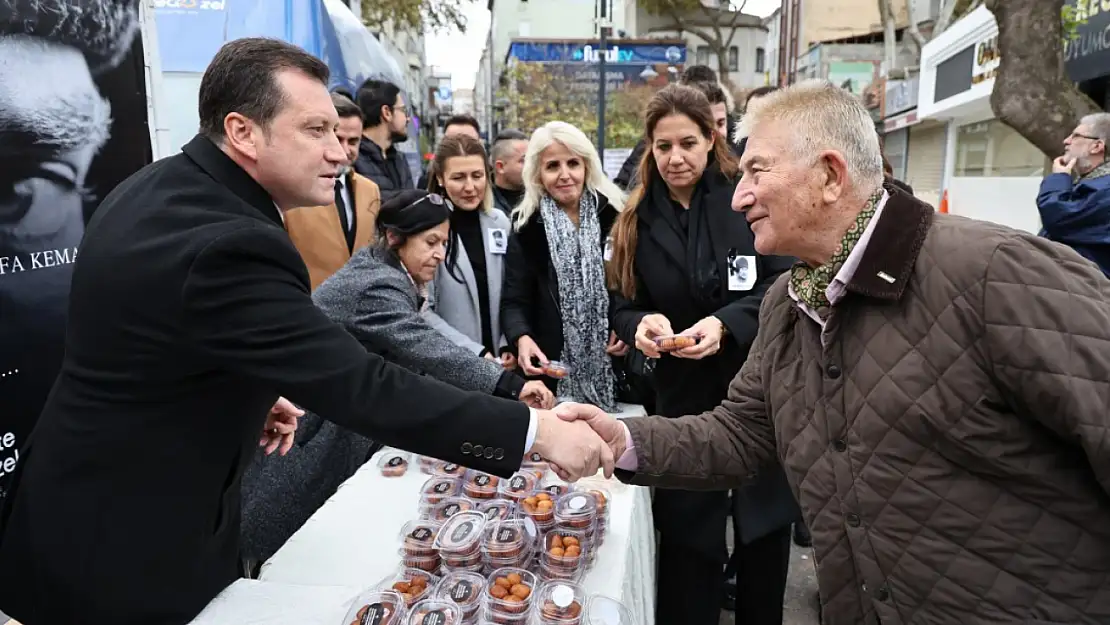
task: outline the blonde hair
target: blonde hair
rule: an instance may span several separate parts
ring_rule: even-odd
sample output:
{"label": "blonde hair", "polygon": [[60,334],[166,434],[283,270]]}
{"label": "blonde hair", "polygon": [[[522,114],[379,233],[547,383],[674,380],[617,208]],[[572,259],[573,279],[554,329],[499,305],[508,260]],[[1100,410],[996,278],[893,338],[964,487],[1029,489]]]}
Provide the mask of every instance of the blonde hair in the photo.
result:
{"label": "blonde hair", "polygon": [[850,177],[866,196],[882,187],[884,176],[881,146],[873,121],[856,96],[828,81],[822,80],[807,80],[770,93],[752,101],[748,111],[741,121],[740,136],[749,136],[755,128],[763,124],[777,122],[790,129],[805,129],[801,132],[791,132],[794,156],[799,159],[816,161],[819,151],[835,150],[844,156]]}
{"label": "blonde hair", "polygon": [[[488,162],[486,151],[480,141],[468,135],[460,135],[447,136],[440,142],[429,170],[428,183],[428,191],[442,196],[450,200],[445,186],[439,182],[439,175],[445,171],[447,163],[451,158],[473,156],[481,157],[483,164]],[[494,209],[493,183],[487,166],[485,180],[486,188],[479,210],[488,214]]]}
{"label": "blonde hair", "polygon": [[541,165],[540,158],[543,151],[558,142],[584,161],[585,169],[584,192],[592,191],[602,194],[619,213],[624,207],[624,192],[606,176],[599,156],[594,146],[583,132],[573,125],[560,121],[552,121],[536,129],[530,138],[526,152],[523,173],[525,193],[520,203],[512,213],[514,229],[518,231],[526,224],[538,208],[545,191],[540,180]]}

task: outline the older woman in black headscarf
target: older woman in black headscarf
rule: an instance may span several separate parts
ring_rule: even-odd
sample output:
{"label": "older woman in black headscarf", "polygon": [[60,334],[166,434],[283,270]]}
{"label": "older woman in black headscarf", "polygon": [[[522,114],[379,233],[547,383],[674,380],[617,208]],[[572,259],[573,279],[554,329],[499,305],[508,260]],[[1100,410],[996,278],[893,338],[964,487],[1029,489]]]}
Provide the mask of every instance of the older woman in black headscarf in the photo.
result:
{"label": "older woman in black headscarf", "polygon": [[[448,339],[428,322],[426,287],[442,263],[452,255],[449,201],[438,195],[419,190],[406,190],[383,203],[377,221],[377,245],[358,250],[347,264],[313,291],[314,303],[334,321],[343,325],[365,348],[401,365],[461,388],[520,400],[538,408],[551,408],[555,397],[541,381],[529,382]],[[294,450],[286,456],[258,454],[243,480],[243,515],[241,542],[244,555],[257,563],[271,556],[369,457],[378,447],[369,439],[310,413],[300,419]]]}

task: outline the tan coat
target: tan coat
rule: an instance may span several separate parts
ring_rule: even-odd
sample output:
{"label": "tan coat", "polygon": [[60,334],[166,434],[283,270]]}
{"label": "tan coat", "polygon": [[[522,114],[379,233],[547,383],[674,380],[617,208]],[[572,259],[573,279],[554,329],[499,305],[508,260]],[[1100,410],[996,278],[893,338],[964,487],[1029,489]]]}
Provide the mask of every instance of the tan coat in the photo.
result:
{"label": "tan coat", "polygon": [[[326,206],[304,207],[287,211],[284,215],[286,228],[293,243],[300,253],[308,269],[313,290],[350,260],[351,253],[348,249],[337,208],[334,203]],[[375,239],[376,218],[380,208],[380,194],[377,184],[352,171],[352,182],[350,186],[356,219],[354,252],[368,245]]]}
{"label": "tan coat", "polygon": [[1064,246],[998,226],[942,214],[902,193],[893,191],[844,300],[833,308],[822,347],[820,325],[799,311],[788,294],[785,274],[764,297],[758,337],[725,402],[710,413],[679,419],[627,419],[640,464],[632,483],[691,489],[734,489],[777,455],[785,469],[813,536],[825,625],[978,625],[1012,623],[1110,623],[1110,283],[1095,266]]}

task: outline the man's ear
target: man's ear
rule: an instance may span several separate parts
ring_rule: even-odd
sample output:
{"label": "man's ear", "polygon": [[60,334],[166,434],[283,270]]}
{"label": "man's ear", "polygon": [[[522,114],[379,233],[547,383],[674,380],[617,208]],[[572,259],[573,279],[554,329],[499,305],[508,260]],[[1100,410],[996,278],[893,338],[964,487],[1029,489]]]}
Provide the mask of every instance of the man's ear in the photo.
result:
{"label": "man's ear", "polygon": [[823,200],[828,204],[836,202],[844,195],[845,189],[849,186],[847,162],[842,153],[834,150],[826,150],[821,152],[818,158],[817,165],[821,170],[823,176],[822,185]]}
{"label": "man's ear", "polygon": [[257,126],[249,119],[237,112],[232,112],[225,117],[224,124],[225,141],[228,146],[252,160],[258,160],[258,147],[257,143],[260,139]]}

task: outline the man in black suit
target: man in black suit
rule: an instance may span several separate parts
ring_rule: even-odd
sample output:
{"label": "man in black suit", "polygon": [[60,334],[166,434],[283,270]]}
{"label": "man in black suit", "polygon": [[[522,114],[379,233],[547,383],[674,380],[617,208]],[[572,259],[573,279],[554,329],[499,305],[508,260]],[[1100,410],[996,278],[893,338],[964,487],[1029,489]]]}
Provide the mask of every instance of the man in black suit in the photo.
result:
{"label": "man in black suit", "polygon": [[[0,522],[0,608],[26,625],[93,623],[163,625],[188,623],[237,575],[241,474],[264,430],[268,412],[281,396],[376,440],[506,477],[512,473],[530,448],[551,460],[572,478],[612,465],[612,457],[593,433],[520,403],[460,391],[385,363],[312,306],[308,272],[282,226],[282,210],[331,202],[336,174],[345,157],[335,132],[339,120],[326,88],[328,67],[299,48],[270,39],[242,39],[225,44],[206,71],[199,92],[200,134],[179,154],[144,168],[112,191],[91,220],[73,273],[65,362],[27,448]],[[292,431],[294,408],[282,399],[261,442],[273,448]]]}

